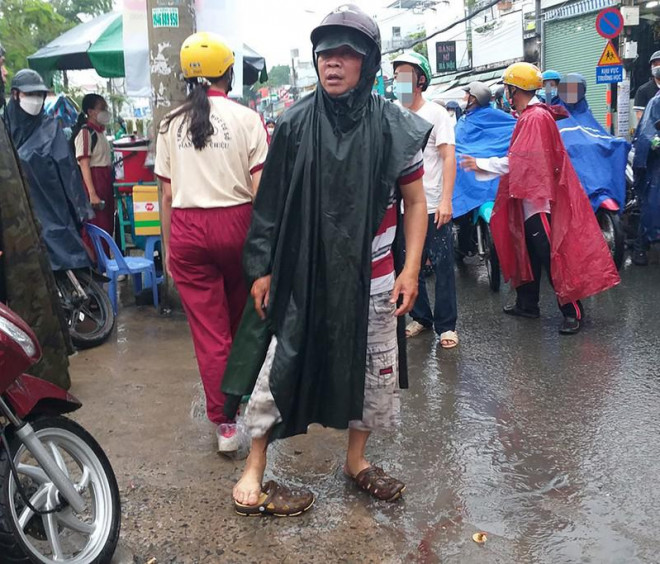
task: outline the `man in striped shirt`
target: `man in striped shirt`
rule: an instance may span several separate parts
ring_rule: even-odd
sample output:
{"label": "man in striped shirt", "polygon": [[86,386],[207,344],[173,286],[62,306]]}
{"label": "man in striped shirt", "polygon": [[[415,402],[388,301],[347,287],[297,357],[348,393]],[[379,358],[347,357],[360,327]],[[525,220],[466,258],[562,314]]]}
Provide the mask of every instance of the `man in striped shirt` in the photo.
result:
{"label": "man in striped shirt", "polygon": [[[349,432],[344,472],[358,487],[379,500],[394,501],[400,498],[406,485],[369,462],[364,455],[371,432],[392,429],[399,417],[399,387],[406,387],[405,361],[400,364],[398,322],[412,308],[418,292],[418,278],[427,225],[422,151],[432,127],[422,119],[372,93],[372,86],[380,65],[380,33],[374,20],[354,5],[339,6],[311,33],[320,85],[314,94],[297,103],[279,119],[265,167],[243,258],[256,311],[269,329],[263,340],[247,338],[259,332],[246,322],[243,340],[237,339],[223,388],[231,396],[252,392],[245,414],[245,425],[253,440],[244,473],[232,492],[238,514],[298,515],[311,507],[315,499],[310,492],[272,483],[262,484],[269,440],[305,433],[312,422]],[[404,201],[406,212],[403,227],[407,251],[404,265],[395,265],[392,249],[397,231],[398,210],[397,195]],[[259,373],[254,376],[252,353],[259,341]]]}

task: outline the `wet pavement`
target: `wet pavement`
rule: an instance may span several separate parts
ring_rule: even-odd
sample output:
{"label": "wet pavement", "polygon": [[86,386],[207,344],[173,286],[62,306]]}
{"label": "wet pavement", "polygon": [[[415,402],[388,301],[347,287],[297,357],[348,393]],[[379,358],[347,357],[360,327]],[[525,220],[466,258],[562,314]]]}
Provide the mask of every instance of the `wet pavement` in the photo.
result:
{"label": "wet pavement", "polygon": [[[510,296],[506,288],[499,294],[489,292],[484,268],[474,263],[458,270],[460,346],[444,352],[429,331],[409,342],[411,389],[402,393],[402,426],[395,433],[374,438],[368,447],[369,458],[409,484],[403,501],[394,505],[372,501],[346,481],[340,470],[346,433],[313,427],[308,435],[275,444],[267,477],[310,487],[319,496],[313,510],[299,518],[243,518],[233,514],[230,491],[242,465],[214,453],[215,437],[200,408],[197,368],[184,316],[158,317],[154,308],[126,305],[120,312],[116,332],[105,346],[78,354],[72,361],[73,392],[85,402],[77,417],[106,449],[117,475],[123,498],[122,547],[114,562],[164,563],[275,562],[611,563],[660,562],[657,518],[660,513],[660,440],[660,346],[660,264],[644,268],[625,267],[621,287],[585,302],[588,320],[581,335],[561,338],[556,331],[561,318],[548,287],[544,287],[541,320],[521,320],[502,315],[501,307]],[[478,546],[471,537],[477,531],[487,532],[488,542]]]}

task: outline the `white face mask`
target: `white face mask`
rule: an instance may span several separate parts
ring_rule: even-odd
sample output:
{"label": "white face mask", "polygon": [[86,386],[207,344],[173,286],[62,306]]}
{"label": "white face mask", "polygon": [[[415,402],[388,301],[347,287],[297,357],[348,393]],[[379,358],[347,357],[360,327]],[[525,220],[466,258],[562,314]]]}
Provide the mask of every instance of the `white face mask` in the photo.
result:
{"label": "white face mask", "polygon": [[96,119],[100,125],[108,125],[111,121],[111,114],[107,111],[103,110],[105,111],[100,111],[97,115]]}
{"label": "white face mask", "polygon": [[30,115],[35,116],[39,115],[43,109],[44,101],[43,97],[31,96],[28,96],[20,98],[19,103],[21,109]]}

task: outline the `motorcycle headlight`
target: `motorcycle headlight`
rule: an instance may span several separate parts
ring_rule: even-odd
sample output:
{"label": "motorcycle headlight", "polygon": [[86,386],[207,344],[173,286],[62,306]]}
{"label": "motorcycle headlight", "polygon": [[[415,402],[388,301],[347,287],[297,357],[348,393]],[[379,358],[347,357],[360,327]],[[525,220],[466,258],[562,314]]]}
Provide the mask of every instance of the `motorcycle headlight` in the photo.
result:
{"label": "motorcycle headlight", "polygon": [[29,335],[19,327],[4,317],[0,316],[0,331],[9,337],[17,343],[28,357],[33,358],[37,355],[37,347]]}

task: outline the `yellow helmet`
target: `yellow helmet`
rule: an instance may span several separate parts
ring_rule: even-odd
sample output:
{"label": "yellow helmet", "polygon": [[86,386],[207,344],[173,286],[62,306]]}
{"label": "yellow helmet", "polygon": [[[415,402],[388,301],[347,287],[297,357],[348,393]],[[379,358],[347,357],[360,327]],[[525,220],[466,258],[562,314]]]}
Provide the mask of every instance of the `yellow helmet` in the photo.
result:
{"label": "yellow helmet", "polygon": [[225,74],[235,61],[233,52],[220,36],[209,32],[198,32],[188,37],[181,46],[180,57],[181,66],[185,78],[206,77],[212,78],[219,77]]}
{"label": "yellow helmet", "polygon": [[502,79],[505,84],[517,87],[526,91],[535,91],[541,88],[543,83],[541,71],[535,66],[529,63],[522,62],[518,62],[507,67],[503,74]]}

